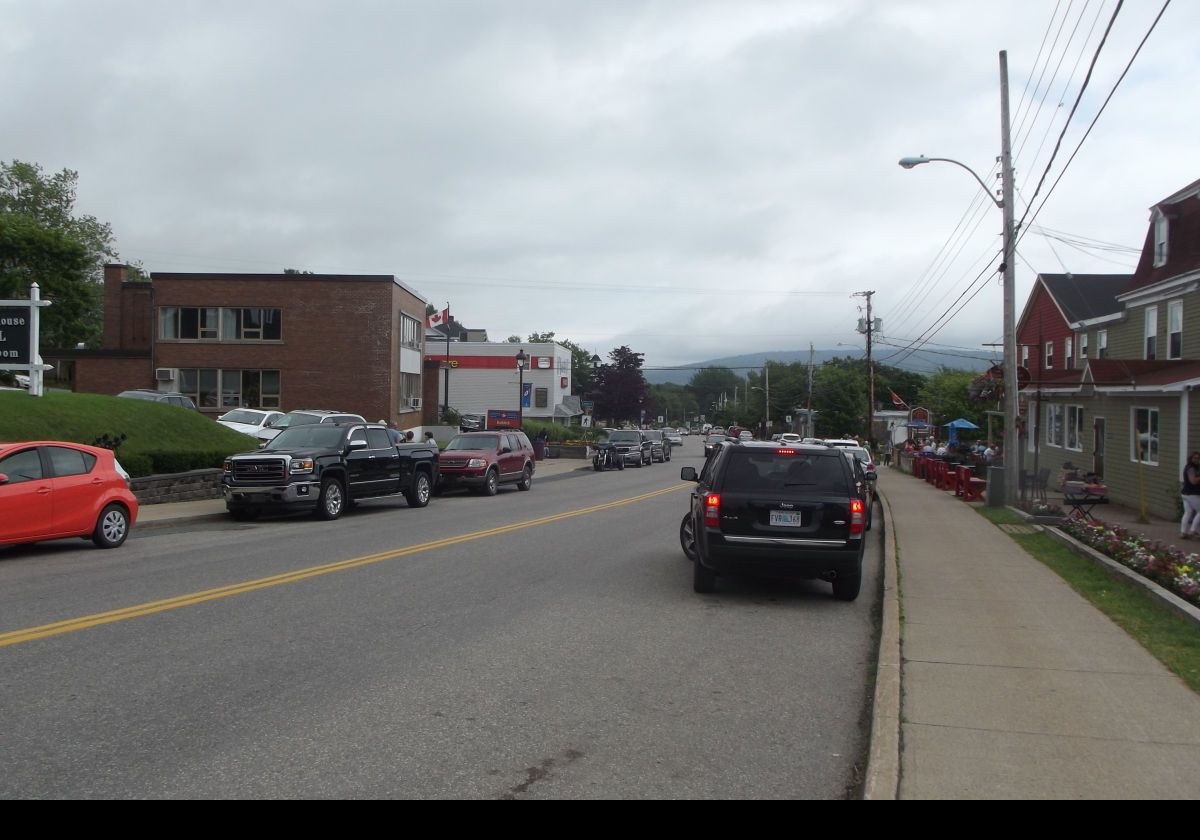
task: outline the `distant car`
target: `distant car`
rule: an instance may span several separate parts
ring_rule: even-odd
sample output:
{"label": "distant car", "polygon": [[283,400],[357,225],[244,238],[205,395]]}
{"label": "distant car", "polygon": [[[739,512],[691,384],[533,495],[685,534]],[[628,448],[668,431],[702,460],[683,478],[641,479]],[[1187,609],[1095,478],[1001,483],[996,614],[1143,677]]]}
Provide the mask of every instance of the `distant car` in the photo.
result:
{"label": "distant car", "polygon": [[471,414],[465,414],[460,416],[459,430],[463,432],[482,430],[486,423],[486,419],[483,415]]}
{"label": "distant car", "polygon": [[671,445],[662,431],[658,430],[647,430],[642,433],[651,444],[651,460],[665,463],[671,459]]}
{"label": "distant car", "polygon": [[780,443],[799,444],[803,442],[801,436],[795,433],[782,433],[779,437]]}
{"label": "distant car", "polygon": [[677,429],[673,429],[671,430],[665,430],[664,433],[667,440],[672,446],[680,446],[683,444],[681,431]]}
{"label": "distant car", "polygon": [[255,437],[262,441],[270,441],[282,431],[296,426],[323,423],[363,423],[368,422],[360,415],[321,409],[307,409],[288,412],[268,427],[263,427],[254,433]]}
{"label": "distant car", "polygon": [[625,463],[632,462],[634,466],[640,467],[653,463],[652,444],[640,430],[612,430],[608,436],[608,443],[614,445]]}
{"label": "distant car", "polygon": [[121,467],[110,450],[67,442],[37,441],[0,444],[0,511],[0,546],[74,537],[90,538],[100,548],[116,548],[124,543],[137,517],[138,503],[129,486],[129,475]]}
{"label": "distant car", "polygon": [[142,400],[166,404],[194,411],[198,410],[193,400],[189,397],[177,392],[166,392],[149,389],[134,389],[121,392],[117,396],[121,398]]}
{"label": "distant car", "polygon": [[754,440],[754,436],[752,432],[744,429],[739,431],[738,438],[743,441],[747,441]]}
{"label": "distant car", "polygon": [[275,410],[245,409],[237,409],[220,416],[216,422],[228,428],[253,436],[259,431],[267,427],[284,416],[283,412]]}
{"label": "distant car", "polygon": [[715,452],[727,439],[723,433],[710,433],[705,437],[704,446],[704,453],[706,458]]}

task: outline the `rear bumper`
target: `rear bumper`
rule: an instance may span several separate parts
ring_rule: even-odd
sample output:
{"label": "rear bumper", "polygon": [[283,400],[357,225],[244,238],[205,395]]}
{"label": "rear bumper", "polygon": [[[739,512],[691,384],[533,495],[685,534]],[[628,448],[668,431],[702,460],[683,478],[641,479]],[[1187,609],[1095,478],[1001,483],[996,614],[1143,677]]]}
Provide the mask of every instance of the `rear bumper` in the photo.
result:
{"label": "rear bumper", "polygon": [[791,538],[734,537],[706,531],[698,546],[701,565],[721,573],[741,573],[770,576],[831,579],[835,577],[846,577],[860,574],[864,543],[863,539],[841,540],[807,540]]}

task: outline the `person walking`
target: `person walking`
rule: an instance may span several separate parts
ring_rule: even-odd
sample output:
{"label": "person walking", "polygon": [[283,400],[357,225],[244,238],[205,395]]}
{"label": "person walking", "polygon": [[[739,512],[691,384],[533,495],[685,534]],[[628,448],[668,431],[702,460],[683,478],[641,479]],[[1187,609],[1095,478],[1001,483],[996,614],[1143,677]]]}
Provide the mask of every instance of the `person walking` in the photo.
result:
{"label": "person walking", "polygon": [[1190,456],[1183,472],[1181,492],[1183,507],[1183,514],[1180,526],[1180,539],[1193,539],[1200,535],[1200,451],[1193,451]]}

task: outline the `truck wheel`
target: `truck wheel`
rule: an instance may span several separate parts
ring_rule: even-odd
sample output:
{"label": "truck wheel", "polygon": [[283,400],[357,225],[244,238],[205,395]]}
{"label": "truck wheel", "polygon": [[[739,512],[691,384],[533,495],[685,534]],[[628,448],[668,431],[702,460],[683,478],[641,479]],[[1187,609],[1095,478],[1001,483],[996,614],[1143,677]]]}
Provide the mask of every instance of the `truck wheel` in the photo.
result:
{"label": "truck wheel", "polygon": [[99,517],[93,532],[92,539],[96,546],[107,549],[116,548],[123,544],[129,533],[129,518],[128,513],[122,505],[111,504],[104,508]]}
{"label": "truck wheel", "polygon": [[527,464],[524,469],[522,479],[515,485],[519,491],[527,491],[531,489],[532,477],[533,472],[531,466]]}
{"label": "truck wheel", "polygon": [[593,467],[594,471],[602,471],[603,467],[602,462],[599,456],[593,456]]}
{"label": "truck wheel", "polygon": [[858,597],[861,586],[861,573],[853,576],[838,577],[832,581],[833,592],[835,599],[843,601],[854,601]]}
{"label": "truck wheel", "polygon": [[486,474],[485,481],[481,489],[482,495],[489,496],[496,496],[498,488],[498,476],[496,470],[492,469]]}
{"label": "truck wheel", "polygon": [[645,464],[645,459],[643,454],[639,454],[637,460],[636,465],[640,470]]}
{"label": "truck wheel", "polygon": [[413,480],[412,486],[404,493],[408,506],[415,508],[421,508],[428,505],[432,492],[432,486],[428,475],[424,472],[417,472]]}
{"label": "truck wheel", "polygon": [[341,515],[345,506],[345,496],[343,487],[340,481],[329,477],[322,482],[317,508],[315,512],[317,518],[328,521],[335,520]]}

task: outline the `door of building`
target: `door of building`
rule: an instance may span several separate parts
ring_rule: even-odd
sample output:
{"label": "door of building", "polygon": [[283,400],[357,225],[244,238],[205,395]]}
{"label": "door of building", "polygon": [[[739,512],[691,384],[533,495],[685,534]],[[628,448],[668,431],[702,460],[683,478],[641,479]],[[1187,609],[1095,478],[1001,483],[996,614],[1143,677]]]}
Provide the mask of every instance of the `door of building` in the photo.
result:
{"label": "door of building", "polygon": [[1098,417],[1094,419],[1093,466],[1093,472],[1102,477],[1104,473],[1105,433],[1105,418]]}

